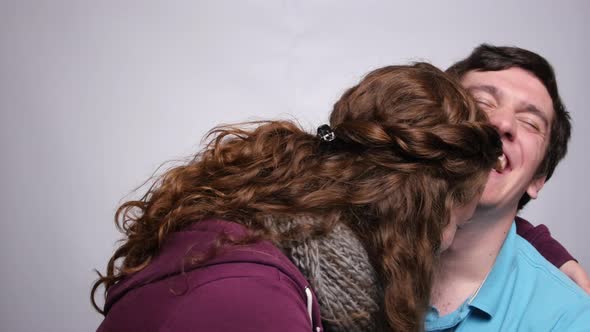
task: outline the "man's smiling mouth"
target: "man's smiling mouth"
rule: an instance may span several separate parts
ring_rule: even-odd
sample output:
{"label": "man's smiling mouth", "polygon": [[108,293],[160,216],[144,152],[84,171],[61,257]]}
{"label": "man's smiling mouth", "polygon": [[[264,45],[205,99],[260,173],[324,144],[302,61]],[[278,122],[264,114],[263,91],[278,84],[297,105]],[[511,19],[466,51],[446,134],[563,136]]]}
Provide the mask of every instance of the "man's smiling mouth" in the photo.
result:
{"label": "man's smiling mouth", "polygon": [[498,159],[496,165],[494,166],[494,170],[499,173],[503,173],[504,171],[508,169],[509,165],[509,160],[505,154],[503,153]]}

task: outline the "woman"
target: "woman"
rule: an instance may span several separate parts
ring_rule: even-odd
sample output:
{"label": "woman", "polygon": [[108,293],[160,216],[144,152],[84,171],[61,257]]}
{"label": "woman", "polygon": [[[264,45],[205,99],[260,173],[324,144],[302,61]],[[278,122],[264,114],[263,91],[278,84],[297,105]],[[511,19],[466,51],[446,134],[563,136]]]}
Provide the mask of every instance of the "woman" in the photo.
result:
{"label": "woman", "polygon": [[105,319],[98,331],[132,330],[259,331],[322,331],[322,322],[327,330],[342,331],[371,330],[421,331],[431,289],[431,281],[438,254],[450,244],[456,228],[470,217],[489,173],[501,154],[501,143],[496,132],[459,84],[431,65],[421,63],[411,66],[389,66],[371,72],[357,85],[348,90],[335,105],[328,126],[321,126],[316,137],[290,122],[281,121],[255,123],[248,127],[224,127],[215,129],[207,147],[190,162],[165,172],[141,199],[123,204],[116,214],[126,238],[108,263],[107,273],[95,283],[92,293],[93,303],[97,286],[104,285],[106,289]]}

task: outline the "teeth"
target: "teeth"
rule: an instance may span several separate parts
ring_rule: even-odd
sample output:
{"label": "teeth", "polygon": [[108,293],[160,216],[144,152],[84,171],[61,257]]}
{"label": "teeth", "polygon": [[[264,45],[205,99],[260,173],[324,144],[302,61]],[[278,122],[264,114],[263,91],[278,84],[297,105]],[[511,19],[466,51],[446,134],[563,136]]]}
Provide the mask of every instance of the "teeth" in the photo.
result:
{"label": "teeth", "polygon": [[507,159],[504,153],[498,158],[498,162],[497,162],[495,167],[493,168],[499,172],[501,172],[506,168],[507,164]]}

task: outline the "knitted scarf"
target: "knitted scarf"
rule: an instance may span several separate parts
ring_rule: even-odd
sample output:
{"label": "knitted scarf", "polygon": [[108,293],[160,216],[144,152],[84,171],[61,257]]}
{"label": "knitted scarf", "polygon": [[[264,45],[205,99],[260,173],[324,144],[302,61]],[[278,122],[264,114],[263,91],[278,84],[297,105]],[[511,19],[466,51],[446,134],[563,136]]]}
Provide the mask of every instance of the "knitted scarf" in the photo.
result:
{"label": "knitted scarf", "polygon": [[[375,330],[375,315],[378,310],[379,297],[380,293],[375,271],[369,261],[368,254],[361,243],[350,228],[342,224],[337,224],[331,232],[324,236],[297,242],[282,248],[291,260],[299,269],[307,279],[314,290],[320,305],[322,320],[325,331],[343,331],[350,332]],[[292,220],[282,220],[268,223],[271,228],[277,227],[284,231],[301,222],[314,222],[306,218],[299,218]]]}

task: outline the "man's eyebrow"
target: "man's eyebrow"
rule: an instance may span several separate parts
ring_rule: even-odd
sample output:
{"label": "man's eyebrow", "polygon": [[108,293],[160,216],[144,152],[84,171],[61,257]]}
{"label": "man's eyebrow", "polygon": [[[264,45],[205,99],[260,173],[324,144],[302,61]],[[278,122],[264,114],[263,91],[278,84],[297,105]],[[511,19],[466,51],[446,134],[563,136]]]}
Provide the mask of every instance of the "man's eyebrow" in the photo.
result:
{"label": "man's eyebrow", "polygon": [[500,94],[499,90],[494,86],[488,85],[475,85],[467,88],[467,90],[471,93],[473,93],[479,91],[485,92],[490,94],[496,98],[498,98]]}
{"label": "man's eyebrow", "polygon": [[540,118],[544,123],[547,129],[549,126],[549,122],[546,115],[538,108],[535,105],[531,104],[526,104],[525,108],[523,109],[527,112],[531,114],[533,114]]}

